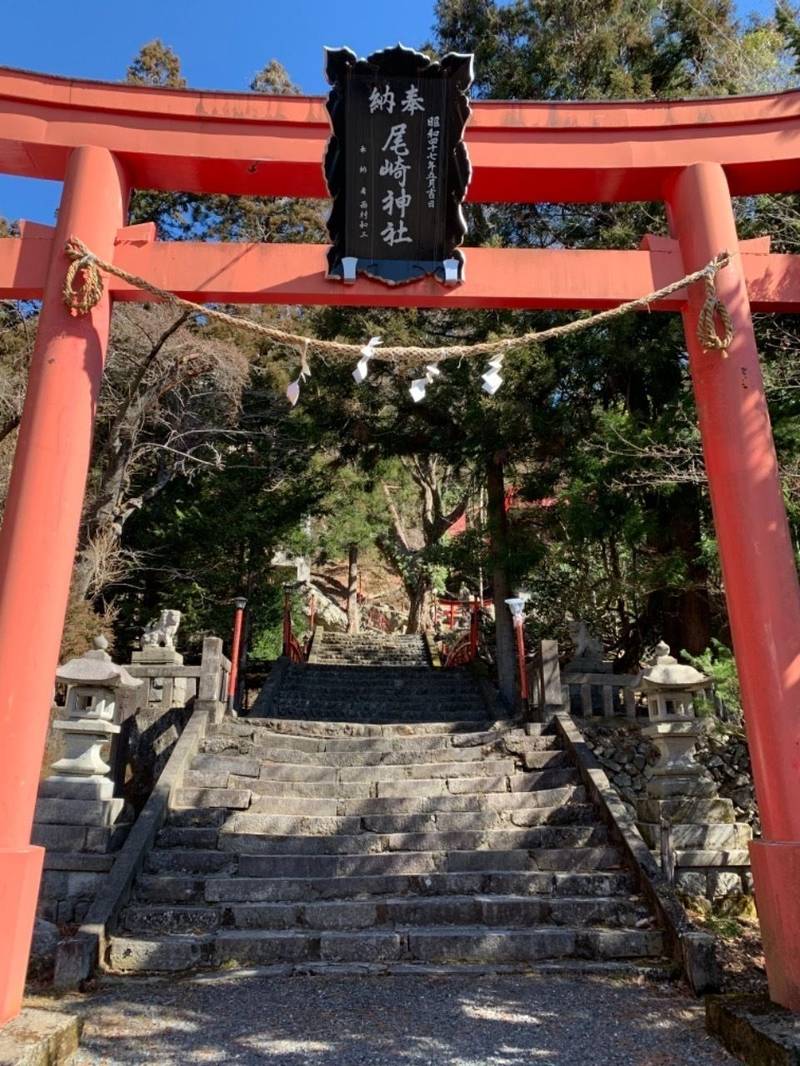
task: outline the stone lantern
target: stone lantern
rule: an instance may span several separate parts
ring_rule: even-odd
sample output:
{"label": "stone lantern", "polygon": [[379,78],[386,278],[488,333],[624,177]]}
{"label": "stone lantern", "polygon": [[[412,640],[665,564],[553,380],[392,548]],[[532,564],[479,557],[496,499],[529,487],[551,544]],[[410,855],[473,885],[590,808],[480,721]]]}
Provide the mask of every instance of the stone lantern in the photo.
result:
{"label": "stone lantern", "polygon": [[106,651],[109,642],[101,636],[94,639],[94,649],[69,661],[57,670],[56,678],[68,686],[64,718],[53,721],[53,729],[61,733],[64,741],[65,754],[51,766],[52,773],[43,784],[40,793],[43,797],[70,800],[101,801],[101,820],[104,825],[112,825],[123,808],[123,799],[113,799],[114,782],[110,776],[111,768],[103,756],[103,748],[111,743],[121,728],[118,720],[117,703],[122,691],[138,687],[142,682],[133,678],[124,667],[116,665]]}
{"label": "stone lantern", "polygon": [[658,752],[658,760],[647,783],[647,795],[637,801],[637,825],[648,846],[660,853],[663,874],[684,894],[712,899],[743,892],[743,875],[748,872],[749,860],[747,849],[752,833],[749,825],[736,822],[732,800],[719,797],[714,779],[694,758],[695,745],[705,726],[696,716],[694,702],[698,693],[711,685],[710,680],[691,666],[678,663],[665,643],[656,648],[656,658],[643,674],[641,688],[646,697],[650,722],[641,731],[653,742]]}
{"label": "stone lantern", "polygon": [[653,741],[659,757],[647,786],[648,794],[652,797],[662,799],[690,796],[712,796],[715,791],[713,780],[701,766],[695,762],[693,753],[697,739],[703,731],[703,724],[695,717],[694,702],[696,694],[710,686],[710,679],[689,665],[679,663],[665,643],[661,642],[656,649],[656,658],[642,675],[641,688],[646,697],[650,724],[642,729],[642,734]]}

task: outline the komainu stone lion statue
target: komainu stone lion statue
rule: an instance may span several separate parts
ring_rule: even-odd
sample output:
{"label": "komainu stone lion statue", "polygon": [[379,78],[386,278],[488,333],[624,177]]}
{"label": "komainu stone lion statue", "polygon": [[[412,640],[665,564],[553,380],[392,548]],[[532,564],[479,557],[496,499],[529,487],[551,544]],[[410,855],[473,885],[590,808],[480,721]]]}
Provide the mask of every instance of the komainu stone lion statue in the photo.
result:
{"label": "komainu stone lion statue", "polygon": [[167,609],[162,611],[159,619],[149,622],[145,627],[142,638],[142,647],[164,647],[170,649],[175,649],[175,637],[181,621],[181,611]]}

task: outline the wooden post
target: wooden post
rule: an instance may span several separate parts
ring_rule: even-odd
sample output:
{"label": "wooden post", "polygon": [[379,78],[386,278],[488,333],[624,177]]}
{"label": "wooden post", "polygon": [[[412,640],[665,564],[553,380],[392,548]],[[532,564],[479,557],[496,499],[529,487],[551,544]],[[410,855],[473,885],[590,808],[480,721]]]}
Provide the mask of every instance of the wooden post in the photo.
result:
{"label": "wooden post", "polygon": [[359,571],[358,564],[358,547],[357,543],[351,543],[349,549],[348,583],[347,596],[347,632],[354,634],[360,632],[360,616],[358,598]]}

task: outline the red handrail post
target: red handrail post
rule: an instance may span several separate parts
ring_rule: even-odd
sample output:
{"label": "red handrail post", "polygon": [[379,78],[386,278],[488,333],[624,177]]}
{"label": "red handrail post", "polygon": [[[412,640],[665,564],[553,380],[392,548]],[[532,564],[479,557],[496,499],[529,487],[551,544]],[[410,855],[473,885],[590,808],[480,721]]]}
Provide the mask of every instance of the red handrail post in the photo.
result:
{"label": "red handrail post", "polygon": [[474,661],[477,657],[479,628],[479,605],[478,600],[476,597],[471,608],[470,631],[470,661]]}
{"label": "red handrail post", "polygon": [[290,591],[288,587],[284,587],[283,626],[283,656],[290,657],[292,631],[291,610]]}
{"label": "red handrail post", "polygon": [[523,708],[527,707],[529,693],[526,660],[524,628],[526,596],[522,595],[505,600],[512,614],[514,628],[519,686],[519,695]]}
{"label": "red handrail post", "polygon": [[235,710],[242,627],[244,611],[246,607],[247,601],[245,597],[237,597],[234,601],[234,620],[231,650],[231,665],[228,690],[228,711]]}

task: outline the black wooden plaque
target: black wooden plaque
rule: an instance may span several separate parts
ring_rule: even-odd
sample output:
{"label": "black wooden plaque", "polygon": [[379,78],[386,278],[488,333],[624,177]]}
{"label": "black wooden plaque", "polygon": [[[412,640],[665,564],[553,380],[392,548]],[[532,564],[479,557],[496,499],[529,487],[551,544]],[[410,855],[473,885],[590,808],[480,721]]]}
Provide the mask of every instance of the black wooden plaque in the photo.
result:
{"label": "black wooden plaque", "polygon": [[461,208],[470,177],[470,164],[462,133],[470,113],[468,93],[472,80],[472,56],[452,53],[435,63],[422,54],[399,45],[360,59],[349,49],[326,49],[326,76],[332,87],[327,104],[333,129],[325,157],[325,176],[333,202],[328,228],[332,244],[328,254],[328,278],[353,282],[359,272],[392,285],[407,283],[431,274],[451,285],[463,281],[464,257],[459,248],[467,229]]}

